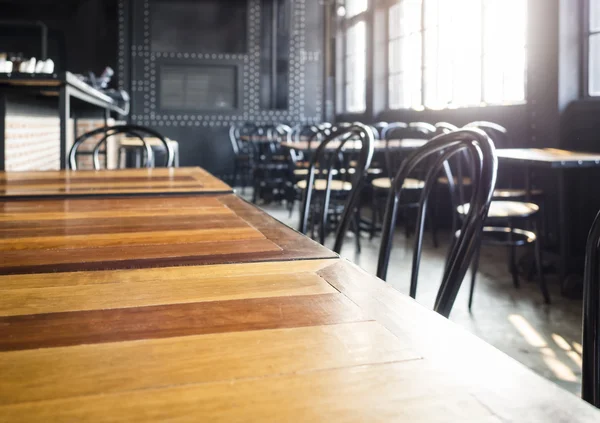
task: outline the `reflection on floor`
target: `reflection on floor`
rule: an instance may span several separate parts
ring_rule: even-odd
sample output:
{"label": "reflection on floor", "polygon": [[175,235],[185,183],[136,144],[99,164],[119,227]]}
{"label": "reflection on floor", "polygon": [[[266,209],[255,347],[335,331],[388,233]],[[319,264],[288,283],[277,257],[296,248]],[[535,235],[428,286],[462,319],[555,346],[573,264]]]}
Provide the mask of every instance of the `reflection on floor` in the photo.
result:
{"label": "reflection on floor", "polygon": [[[541,294],[535,282],[530,282],[522,278],[520,290],[514,288],[507,264],[507,252],[502,248],[483,247],[472,313],[469,313],[467,305],[468,283],[464,283],[451,315],[451,320],[470,331],[543,376],[579,396],[581,372],[581,301],[571,300],[562,297],[559,292],[558,281],[552,274],[547,276],[553,303],[549,306],[544,305]],[[426,237],[416,300],[428,307],[432,307],[439,284],[447,247],[444,243],[437,249],[433,248],[430,237]],[[408,241],[400,230],[395,237],[387,281],[402,292],[408,294],[410,262],[412,258],[412,239]],[[356,255],[354,240],[350,239],[344,244],[343,256],[359,265],[368,272],[375,273],[376,269],[380,238],[370,241],[363,234],[361,254]],[[297,229],[299,216],[297,209],[291,219],[283,205],[272,204],[262,207],[265,211],[289,226]],[[449,235],[440,235],[440,241],[449,240]]]}

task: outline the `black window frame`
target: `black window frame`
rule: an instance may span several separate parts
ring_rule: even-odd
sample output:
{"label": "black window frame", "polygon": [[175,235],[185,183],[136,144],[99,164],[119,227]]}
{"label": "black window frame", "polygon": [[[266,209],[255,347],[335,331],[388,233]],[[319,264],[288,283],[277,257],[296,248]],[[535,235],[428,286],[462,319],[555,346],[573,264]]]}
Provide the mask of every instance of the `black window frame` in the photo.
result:
{"label": "black window frame", "polygon": [[600,34],[600,29],[593,31],[590,24],[591,16],[591,0],[581,0],[582,16],[582,26],[581,24],[582,32],[581,34],[582,38],[582,70],[581,74],[582,78],[582,97],[587,98],[596,99],[600,98],[600,91],[596,94],[592,94],[590,91],[590,67],[591,63],[590,56],[590,40],[592,36]]}

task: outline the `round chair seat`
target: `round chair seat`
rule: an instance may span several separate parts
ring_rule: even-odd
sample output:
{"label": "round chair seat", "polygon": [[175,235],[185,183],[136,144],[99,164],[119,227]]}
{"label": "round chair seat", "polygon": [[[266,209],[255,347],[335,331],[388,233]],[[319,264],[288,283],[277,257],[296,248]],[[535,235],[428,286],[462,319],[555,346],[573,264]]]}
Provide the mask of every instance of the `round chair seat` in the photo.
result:
{"label": "round chair seat", "polygon": [[[468,186],[472,184],[471,178],[467,177],[463,177],[462,180],[462,185],[464,186]],[[439,177],[437,181],[438,183],[442,184],[447,185],[449,181],[447,177]],[[459,181],[457,177],[453,177],[454,182],[455,186]]]}
{"label": "round chair seat", "polygon": [[[539,206],[532,203],[513,201],[491,201],[488,218],[525,218],[536,214],[539,210]],[[458,214],[466,215],[469,210],[470,204],[465,204],[457,207]]]}
{"label": "round chair seat", "polygon": [[[484,227],[482,234],[484,243],[488,245],[496,245],[507,246],[505,245],[521,246],[533,243],[537,240],[536,234],[530,231],[517,228],[499,227]],[[454,235],[458,238],[460,235],[460,230]]]}
{"label": "round chair seat", "polygon": [[[404,180],[403,189],[423,189],[425,184],[424,181],[416,179],[408,178]],[[377,178],[372,181],[372,187],[379,189],[384,189],[388,190],[391,189],[391,180],[388,178]]]}
{"label": "round chair seat", "polygon": [[[331,191],[352,191],[352,183],[338,180],[332,180],[330,186]],[[327,184],[327,180],[323,179],[316,179],[314,185],[314,189],[318,191],[325,191]],[[296,185],[299,189],[304,190],[306,189],[306,180],[301,180]]]}
{"label": "round chair seat", "polygon": [[[496,189],[493,194],[493,197],[498,198],[523,198],[527,196],[527,190],[523,189]],[[538,196],[543,195],[543,191],[539,189],[534,189],[529,193],[533,196]]]}

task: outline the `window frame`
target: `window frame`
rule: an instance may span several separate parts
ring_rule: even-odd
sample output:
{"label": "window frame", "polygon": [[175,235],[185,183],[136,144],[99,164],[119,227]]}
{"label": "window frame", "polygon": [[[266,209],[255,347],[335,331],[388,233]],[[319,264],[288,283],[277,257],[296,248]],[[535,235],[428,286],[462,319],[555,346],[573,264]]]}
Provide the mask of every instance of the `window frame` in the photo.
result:
{"label": "window frame", "polygon": [[[389,52],[385,55],[386,66],[385,97],[386,101],[385,106],[386,110],[390,111],[407,110],[415,110],[419,111],[428,110],[443,110],[463,108],[497,107],[501,106],[520,105],[527,104],[528,100],[528,91],[527,93],[528,78],[527,69],[529,65],[527,56],[527,52],[529,48],[527,35],[526,34],[524,47],[526,56],[523,71],[524,73],[524,96],[523,100],[516,100],[504,103],[486,103],[485,98],[485,80],[486,70],[484,49],[485,29],[486,25],[482,24],[481,41],[481,53],[479,59],[481,63],[481,79],[480,100],[478,104],[464,105],[458,105],[454,104],[441,108],[431,108],[426,105],[427,87],[425,81],[427,49],[425,19],[426,2],[430,0],[421,0],[421,28],[422,40],[421,63],[421,104],[418,108],[412,107],[408,107],[392,108],[390,104],[390,87],[389,83],[391,74],[389,70],[390,62],[390,57]],[[382,5],[385,9],[386,19],[387,24],[386,29],[386,43],[389,50],[390,37],[389,24],[390,8],[395,5],[401,3],[406,0],[383,0]],[[482,0],[481,13],[482,22],[486,12],[485,0]],[[588,25],[586,30],[589,34],[589,14],[585,21]],[[586,86],[586,92],[589,92],[587,85],[588,81],[587,76],[584,79]],[[529,0],[522,0],[526,2],[525,8],[529,9]],[[582,0],[588,7],[591,0]],[[590,59],[586,52],[586,60]],[[590,69],[586,65],[586,72]],[[530,14],[527,13],[527,20]],[[586,40],[589,42],[589,35]]]}
{"label": "window frame", "polygon": [[582,70],[581,74],[582,80],[582,98],[600,99],[600,92],[594,95],[590,91],[590,67],[591,63],[590,50],[590,41],[592,36],[600,34],[600,29],[592,32],[590,23],[591,17],[591,10],[590,6],[592,0],[581,0],[582,4],[582,17],[581,34],[582,40],[581,44],[582,48]]}
{"label": "window frame", "polygon": [[[342,82],[339,87],[342,91],[339,97],[342,102],[341,107],[337,108],[344,114],[362,114],[367,112],[369,108],[367,97],[369,62],[368,58],[370,46],[369,40],[370,22],[369,15],[375,0],[368,0],[368,5],[366,10],[358,14],[351,17],[342,17],[338,18],[340,22],[338,36],[341,41],[341,58],[340,63],[342,67],[341,72]],[[362,21],[365,25],[365,66],[364,73],[365,77],[364,84],[364,109],[360,111],[349,111],[347,98],[348,74],[347,57],[349,57],[347,47],[347,33],[349,28],[357,24]]]}

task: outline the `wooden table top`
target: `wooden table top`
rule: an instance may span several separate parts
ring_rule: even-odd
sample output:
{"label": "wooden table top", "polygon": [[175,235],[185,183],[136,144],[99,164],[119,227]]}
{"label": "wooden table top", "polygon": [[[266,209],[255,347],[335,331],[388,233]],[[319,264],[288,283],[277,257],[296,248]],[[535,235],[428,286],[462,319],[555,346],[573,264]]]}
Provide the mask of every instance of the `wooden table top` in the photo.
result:
{"label": "wooden table top", "polygon": [[592,167],[600,166],[600,153],[595,153],[579,152],[550,148],[539,149],[533,148],[513,148],[509,149],[496,149],[498,158],[506,162],[511,162],[529,165],[556,168],[569,168]]}
{"label": "wooden table top", "polygon": [[28,200],[0,202],[0,274],[47,273],[58,271],[75,271],[207,264],[337,257],[333,252],[282,224],[233,194],[218,196],[155,197],[127,197],[96,199],[66,199],[35,201]]}
{"label": "wooden table top", "polygon": [[231,193],[233,189],[219,179],[199,167],[171,168],[104,170],[95,171],[80,170],[72,171],[68,170],[56,171],[28,172],[0,172],[0,199],[5,198],[67,197],[131,195],[137,195],[146,196],[151,195]]}
{"label": "wooden table top", "polygon": [[86,272],[0,276],[0,421],[20,422],[209,421],[364,421],[479,422],[599,422],[600,412],[569,393],[538,376],[500,352],[344,260],[308,260]]}
{"label": "wooden table top", "polygon": [[[389,150],[413,150],[421,147],[429,141],[425,139],[397,139],[395,140],[389,140]],[[313,141],[309,143],[308,141],[300,141],[296,142],[285,142],[281,143],[281,147],[302,151],[316,150],[319,144],[319,141]],[[348,141],[345,145],[344,149],[359,149],[361,145],[360,141]],[[376,140],[374,144],[374,150],[386,150],[386,141],[380,140]],[[336,150],[339,146],[339,141],[333,141],[327,145],[327,150]]]}

